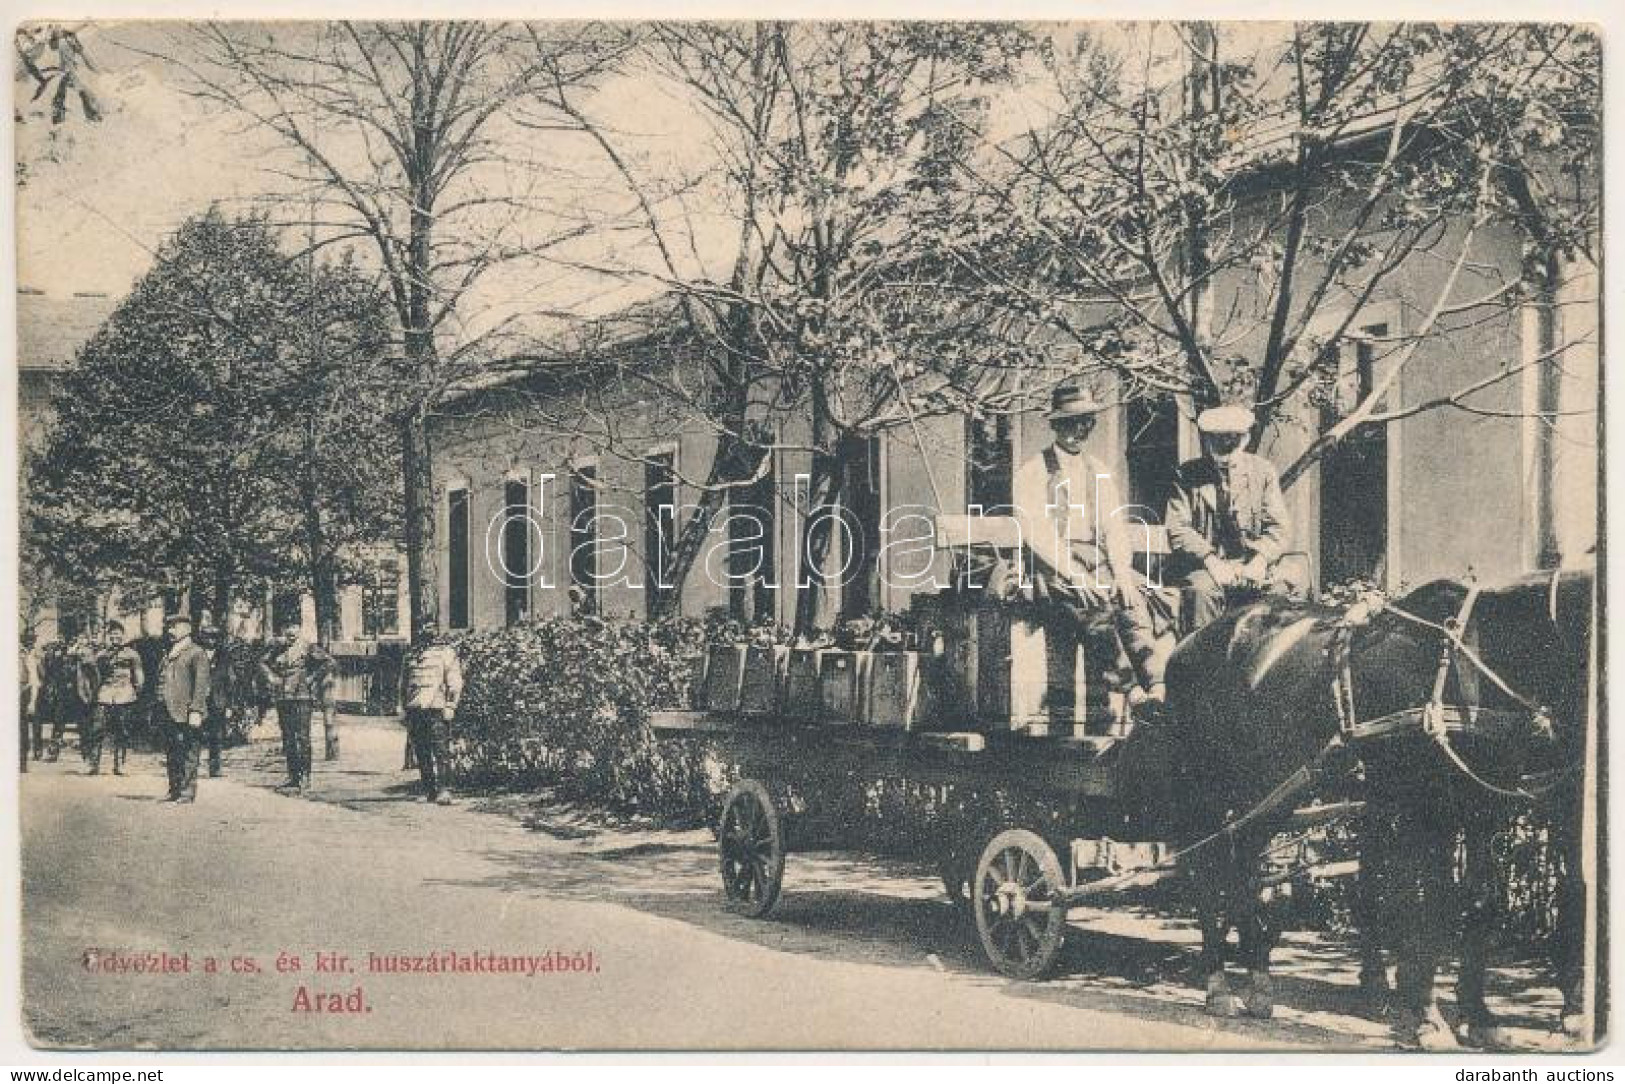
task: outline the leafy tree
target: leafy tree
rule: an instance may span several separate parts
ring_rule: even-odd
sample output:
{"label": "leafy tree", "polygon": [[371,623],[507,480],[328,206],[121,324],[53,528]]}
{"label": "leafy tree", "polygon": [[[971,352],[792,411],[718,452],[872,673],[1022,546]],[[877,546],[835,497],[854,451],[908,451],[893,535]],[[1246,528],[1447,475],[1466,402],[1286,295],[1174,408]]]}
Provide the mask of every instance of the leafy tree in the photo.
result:
{"label": "leafy tree", "polygon": [[[782,419],[811,418],[807,439],[776,438],[813,451],[810,506],[834,506],[845,484],[842,465],[855,441],[928,414],[965,408],[988,374],[1031,361],[916,240],[964,230],[965,187],[952,164],[982,137],[991,91],[1012,81],[1032,43],[1026,32],[1006,24],[763,23],[749,24],[658,24],[642,40],[643,72],[694,105],[707,124],[711,146],[707,167],[678,185],[640,165],[626,141],[567,100],[563,104],[597,140],[636,201],[629,219],[644,230],[654,256],[642,265],[601,271],[656,284],[670,296],[683,328],[665,365],[650,365],[645,353],[623,370],[625,380],[655,392],[718,434],[717,449],[707,473],[683,480],[699,490],[699,507],[682,529],[657,616],[674,608],[682,584],[728,494],[754,482]],[[834,533],[831,517],[811,514],[798,550],[812,575],[798,576],[797,627],[808,629],[821,617],[819,577]],[[735,238],[719,261],[687,260],[704,228],[683,212],[691,192],[722,210]],[[603,405],[584,395],[553,421],[622,455]]]}
{"label": "leafy tree", "polygon": [[[1303,424],[1295,403],[1326,404],[1337,396],[1339,347],[1358,334],[1361,309],[1411,270],[1430,267],[1431,293],[1409,299],[1424,316],[1381,344],[1385,376],[1338,412],[1282,474],[1289,486],[1340,440],[1358,429],[1441,407],[1477,410],[1473,397],[1527,367],[1522,362],[1435,400],[1397,407],[1384,398],[1423,342],[1444,330],[1549,294],[1561,261],[1591,260],[1598,233],[1599,53],[1595,37],[1581,28],[1558,26],[1306,23],[1264,27],[1197,23],[1084,33],[1047,51],[1047,98],[1055,103],[1052,119],[999,146],[993,160],[966,159],[960,166],[979,180],[987,219],[1006,224],[989,242],[967,241],[956,256],[988,288],[1021,299],[1034,325],[1075,352],[1077,367],[1112,374],[1128,396],[1180,394],[1203,404],[1234,395],[1252,400],[1259,423],[1254,444],[1271,424]],[[1525,274],[1506,282],[1475,273],[1474,246],[1493,225],[1519,225],[1528,246]],[[1530,364],[1555,366],[1578,341],[1553,342]]]}
{"label": "leafy tree", "polygon": [[[35,23],[19,26],[14,37],[15,93],[14,123],[22,125],[37,113],[38,102],[48,102],[50,127],[44,142],[46,156],[56,155],[76,113],[87,123],[101,122],[106,108],[92,87],[87,73],[97,70],[75,28],[55,23]],[[20,141],[15,176],[19,186],[29,181],[29,161]]]}
{"label": "leafy tree", "polygon": [[[339,398],[353,411],[358,375],[383,384],[376,368],[389,360],[376,295],[344,264],[313,274],[279,252],[275,233],[262,218],[230,219],[213,210],[189,220],[159,248],[154,265],[86,345],[59,387],[46,443],[32,462],[26,537],[54,573],[70,582],[209,587],[215,614],[225,614],[233,585],[283,581],[303,570],[330,566],[336,546],[388,528],[354,492],[389,491],[396,464],[365,441],[378,427],[351,424],[355,439],[316,445],[314,460],[303,436],[308,419],[330,419]],[[302,506],[307,474],[320,481],[313,508]],[[299,529],[313,514],[323,528],[318,539]]]}
{"label": "leafy tree", "polygon": [[287,155],[271,162],[272,169],[297,178],[317,201],[318,246],[362,239],[382,277],[404,366],[399,385],[406,392],[394,417],[404,479],[402,516],[413,624],[438,620],[437,550],[428,422],[448,390],[491,366],[491,353],[479,335],[453,339],[470,328],[469,298],[489,272],[589,230],[578,222],[559,223],[548,203],[545,181],[555,165],[512,138],[517,116],[544,127],[556,115],[548,106],[568,88],[592,84],[612,66],[624,47],[624,33],[587,25],[428,21],[286,25],[210,24],[197,26],[167,59],[190,73],[192,93],[244,117],[274,138]]}

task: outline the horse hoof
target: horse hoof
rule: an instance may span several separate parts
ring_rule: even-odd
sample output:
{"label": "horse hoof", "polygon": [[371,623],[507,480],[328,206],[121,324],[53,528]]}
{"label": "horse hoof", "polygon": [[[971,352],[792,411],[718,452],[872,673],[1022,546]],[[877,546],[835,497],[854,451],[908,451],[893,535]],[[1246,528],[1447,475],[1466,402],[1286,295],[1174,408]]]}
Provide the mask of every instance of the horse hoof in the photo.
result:
{"label": "horse hoof", "polygon": [[1234,1018],[1240,1014],[1242,1007],[1241,1001],[1230,990],[1224,974],[1216,974],[1208,978],[1206,989],[1205,1011],[1208,1015],[1221,1018]]}
{"label": "horse hoof", "polygon": [[1242,999],[1242,1010],[1246,1016],[1258,1019],[1270,1019],[1273,1015],[1274,1004],[1273,997],[1273,984],[1268,974],[1255,973],[1250,976],[1250,984]]}
{"label": "horse hoof", "polygon": [[1461,1046],[1451,1029],[1440,1019],[1429,1017],[1417,1022],[1401,1023],[1394,1028],[1395,1043],[1402,1049],[1429,1052],[1444,1052],[1459,1051]]}
{"label": "horse hoof", "polygon": [[1513,1049],[1512,1035],[1506,1028],[1492,1024],[1472,1024],[1466,1029],[1465,1044],[1471,1047],[1492,1051]]}

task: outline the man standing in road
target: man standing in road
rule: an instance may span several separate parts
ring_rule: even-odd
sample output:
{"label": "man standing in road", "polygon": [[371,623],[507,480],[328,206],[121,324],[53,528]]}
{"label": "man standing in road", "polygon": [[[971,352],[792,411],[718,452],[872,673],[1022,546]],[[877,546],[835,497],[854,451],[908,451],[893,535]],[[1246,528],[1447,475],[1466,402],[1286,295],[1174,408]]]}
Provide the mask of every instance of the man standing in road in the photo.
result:
{"label": "man standing in road", "polygon": [[35,652],[35,638],[32,628],[25,628],[21,636],[19,664],[20,708],[18,722],[21,745],[21,771],[25,773],[29,770],[31,728],[34,724],[39,698],[41,681],[38,658]]}
{"label": "man standing in road", "polygon": [[53,645],[55,650],[47,653],[43,674],[50,711],[52,731],[46,759],[52,763],[59,759],[68,727],[72,726],[79,736],[82,753],[86,732],[90,726],[99,682],[92,631],[78,631],[64,644]]}
{"label": "man standing in road", "polygon": [[99,775],[104,742],[111,741],[113,758],[112,770],[114,775],[122,775],[136,699],[145,682],[144,668],[139,654],[125,644],[125,629],[116,620],[107,626],[104,648],[98,659],[99,684],[92,721],[86,739],[86,755],[90,775]]}
{"label": "man standing in road", "polygon": [[278,638],[262,665],[275,701],[289,778],[279,790],[288,793],[303,793],[308,787],[312,771],[311,728],[312,706],[333,664],[327,652],[304,636],[300,619],[290,619],[283,622]]}
{"label": "man standing in road", "polygon": [[166,728],[166,764],[169,781],[169,793],[166,801],[185,804],[195,800],[200,747],[210,686],[210,664],[208,653],[192,639],[193,626],[189,616],[177,613],[165,617],[165,631],[172,643],[159,670],[158,699]]}
{"label": "man standing in road", "polygon": [[232,665],[229,639],[221,635],[219,629],[210,622],[206,616],[203,626],[198,630],[197,641],[209,653],[211,662],[211,685],[204,731],[204,742],[207,748],[207,773],[209,778],[219,778],[222,773],[222,752],[232,704],[236,674]]}
{"label": "man standing in road", "polygon": [[424,787],[425,799],[445,806],[453,803],[449,788],[449,728],[465,683],[457,652],[432,625],[420,626],[414,646],[402,670],[402,702],[411,747],[415,752]]}
{"label": "man standing in road", "polygon": [[1190,632],[1207,625],[1223,613],[1229,591],[1258,592],[1270,585],[1272,567],[1285,548],[1290,522],[1276,470],[1265,458],[1242,450],[1255,421],[1251,409],[1238,404],[1205,409],[1197,418],[1205,455],[1179,465],[1166,507],[1165,518],[1172,554],[1170,573],[1191,589],[1194,609]]}

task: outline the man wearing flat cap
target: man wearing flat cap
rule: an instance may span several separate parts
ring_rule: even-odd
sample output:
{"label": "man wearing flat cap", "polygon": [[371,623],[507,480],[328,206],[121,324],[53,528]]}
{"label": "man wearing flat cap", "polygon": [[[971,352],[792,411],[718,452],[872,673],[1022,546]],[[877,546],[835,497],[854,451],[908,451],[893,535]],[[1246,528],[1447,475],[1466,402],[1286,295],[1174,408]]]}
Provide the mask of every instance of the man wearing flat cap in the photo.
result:
{"label": "man wearing flat cap", "polygon": [[1271,567],[1283,552],[1289,532],[1289,518],[1276,469],[1264,458],[1243,450],[1255,420],[1248,406],[1229,404],[1205,409],[1196,419],[1205,454],[1179,466],[1172,485],[1164,516],[1171,551],[1170,574],[1193,590],[1192,632],[1222,615],[1230,589],[1261,590],[1270,584]]}
{"label": "man wearing flat cap", "polygon": [[1068,383],[1054,389],[1048,419],[1054,435],[1052,444],[1023,464],[1013,477],[1013,501],[1024,541],[1036,559],[1035,595],[1051,604],[1052,611],[1078,620],[1052,620],[1046,628],[1046,649],[1051,671],[1049,686],[1051,717],[1072,718],[1075,653],[1083,647],[1085,614],[1109,612],[1116,635],[1140,685],[1140,696],[1161,701],[1164,653],[1158,642],[1147,599],[1132,568],[1133,543],[1118,511],[1123,507],[1112,474],[1084,448],[1103,407],[1084,386]]}
{"label": "man wearing flat cap", "polygon": [[171,644],[159,669],[158,698],[166,727],[166,765],[169,782],[168,802],[191,803],[195,800],[199,759],[210,688],[210,662],[208,652],[192,639],[193,627],[189,616],[177,613],[165,617],[165,633]]}

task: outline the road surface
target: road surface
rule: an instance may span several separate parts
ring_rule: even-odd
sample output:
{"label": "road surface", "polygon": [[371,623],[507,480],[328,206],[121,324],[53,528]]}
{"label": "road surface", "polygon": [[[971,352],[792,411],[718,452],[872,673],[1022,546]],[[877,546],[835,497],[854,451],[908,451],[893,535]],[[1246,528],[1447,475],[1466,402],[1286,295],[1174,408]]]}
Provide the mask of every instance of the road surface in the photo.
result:
{"label": "road surface", "polygon": [[[625,828],[533,796],[470,797],[447,809],[418,802],[400,762],[403,732],[390,721],[346,720],[343,760],[318,766],[310,798],[275,794],[277,744],[268,733],[229,754],[225,779],[203,781],[194,806],[164,804],[161,760],[137,753],[128,777],[87,777],[76,755],[23,776],[24,1018],[32,1042],[45,1048],[404,1048],[537,1049],[691,1048],[1272,1049],[1387,1047],[1386,1026],[1363,1016],[1348,951],[1306,935],[1291,936],[1279,955],[1277,1020],[1216,1022],[1204,1016],[1190,973],[1195,933],[1185,924],[1142,913],[1095,913],[1070,938],[1059,979],[1030,985],[988,974],[936,881],[927,874],[838,856],[792,856],[782,904],[767,921],[724,914],[709,833]],[[1522,1027],[1543,1029],[1556,1015],[1555,991],[1504,971],[1497,976]]]}

